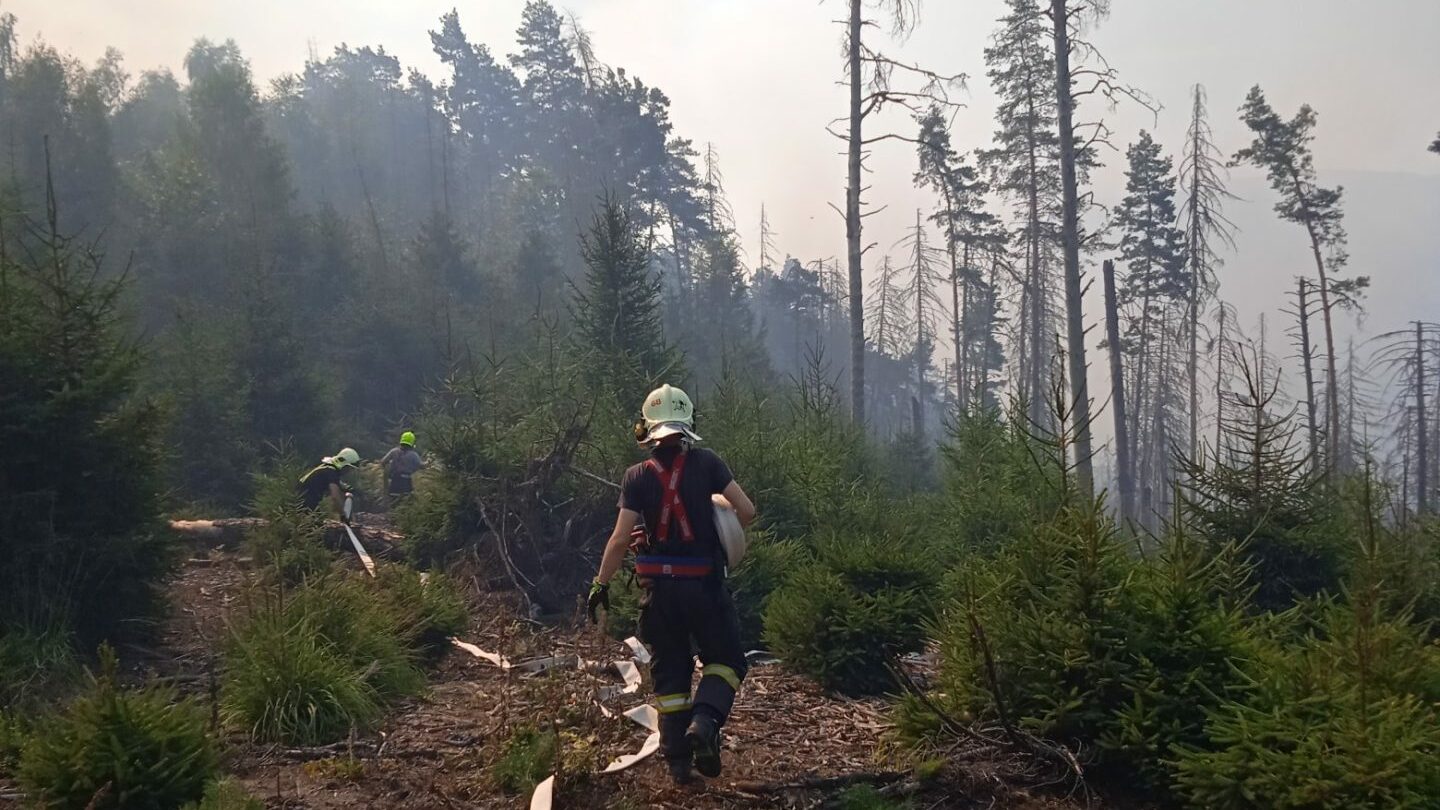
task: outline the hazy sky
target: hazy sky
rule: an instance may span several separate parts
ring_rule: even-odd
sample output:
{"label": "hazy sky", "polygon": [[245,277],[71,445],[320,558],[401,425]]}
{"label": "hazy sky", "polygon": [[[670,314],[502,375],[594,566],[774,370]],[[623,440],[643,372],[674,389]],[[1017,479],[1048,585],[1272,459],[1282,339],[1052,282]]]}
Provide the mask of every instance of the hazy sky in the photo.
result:
{"label": "hazy sky", "polygon": [[[1121,151],[1144,126],[1173,154],[1181,148],[1192,83],[1208,88],[1216,139],[1228,154],[1247,140],[1234,112],[1251,84],[1262,84],[1276,108],[1287,114],[1306,101],[1320,112],[1316,156],[1322,183],[1347,183],[1355,271],[1376,273],[1373,318],[1433,316],[1440,292],[1440,156],[1424,151],[1440,126],[1440,0],[1112,0],[1112,15],[1092,36],[1117,70],[1165,105],[1157,119],[1134,106],[1110,112],[1096,102],[1081,108],[1081,117],[1106,116]],[[761,203],[765,203],[781,251],[809,258],[844,255],[843,224],[826,203],[843,201],[843,144],[825,133],[825,124],[846,111],[839,56],[843,0],[556,0],[591,32],[602,61],[628,70],[669,94],[678,134],[717,146],[743,245],[754,257]],[[383,45],[405,62],[441,78],[426,32],[455,0],[0,0],[0,8],[19,15],[23,40],[37,35],[90,62],[109,44],[122,50],[133,73],[160,64],[176,69],[194,37],[235,38],[262,81],[301,68],[308,52],[324,56],[338,43]],[[902,44],[877,34],[873,43],[903,58],[971,77],[953,133],[957,147],[971,149],[989,142],[992,102],[981,53],[1004,6],[1001,0],[929,0],[917,31]],[[1308,249],[1300,230],[1271,221],[1272,196],[1252,170],[1237,170],[1234,182],[1248,200],[1232,205],[1232,216],[1247,229],[1221,280],[1253,316],[1258,300],[1273,308],[1293,275],[1307,270]],[[889,209],[867,220],[866,238],[887,251],[930,198],[911,187],[912,147],[893,142],[875,147],[867,201]],[[511,53],[524,0],[473,0],[457,3],[465,31],[500,55]],[[1097,199],[1111,205],[1121,196],[1123,151],[1103,156],[1109,166],[1096,176]],[[1390,283],[1366,265],[1390,267],[1404,261],[1405,282]],[[873,126],[911,132],[914,125],[898,110]]]}

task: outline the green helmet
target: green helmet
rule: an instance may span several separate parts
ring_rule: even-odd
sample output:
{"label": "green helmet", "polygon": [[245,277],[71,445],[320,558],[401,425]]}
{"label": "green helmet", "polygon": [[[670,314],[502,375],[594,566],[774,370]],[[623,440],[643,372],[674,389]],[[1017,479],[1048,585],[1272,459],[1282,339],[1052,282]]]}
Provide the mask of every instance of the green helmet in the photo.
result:
{"label": "green helmet", "polygon": [[400,436],[399,442],[401,446],[412,447],[415,443],[415,434],[411,431],[405,431]]}
{"label": "green helmet", "polygon": [[331,465],[339,469],[355,466],[359,463],[360,457],[354,449],[346,447],[339,451],[335,456],[331,457],[327,460]]}

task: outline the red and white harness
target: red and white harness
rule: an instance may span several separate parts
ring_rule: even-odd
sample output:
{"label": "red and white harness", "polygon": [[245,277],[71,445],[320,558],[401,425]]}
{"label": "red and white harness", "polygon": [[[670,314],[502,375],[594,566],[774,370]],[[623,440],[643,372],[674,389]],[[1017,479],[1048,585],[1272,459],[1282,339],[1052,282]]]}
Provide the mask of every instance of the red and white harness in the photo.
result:
{"label": "red and white harness", "polygon": [[659,543],[667,542],[672,517],[679,524],[682,541],[687,542],[694,542],[694,533],[678,489],[688,454],[682,452],[676,458],[670,470],[666,470],[656,458],[646,460],[646,466],[655,473],[662,486],[662,503],[654,539]]}
{"label": "red and white harness", "polygon": [[[684,452],[677,456],[669,471],[655,458],[648,459],[645,466],[655,473],[662,486],[662,497],[660,513],[654,535],[654,542],[658,545],[663,545],[669,540],[671,520],[679,525],[681,541],[691,544],[695,538],[691,523],[680,495],[679,488],[687,456]],[[711,560],[700,557],[639,554],[636,559],[636,574],[641,577],[694,579],[708,577],[714,570]]]}

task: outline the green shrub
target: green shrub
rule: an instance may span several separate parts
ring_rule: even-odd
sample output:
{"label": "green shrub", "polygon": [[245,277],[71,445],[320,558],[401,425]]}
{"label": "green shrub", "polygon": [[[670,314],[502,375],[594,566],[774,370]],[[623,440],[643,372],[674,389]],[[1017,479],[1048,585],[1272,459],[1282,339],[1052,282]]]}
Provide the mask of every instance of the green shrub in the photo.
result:
{"label": "green shrub", "polygon": [[1321,469],[1303,451],[1295,415],[1273,406],[1274,391],[1263,392],[1264,386],[1248,380],[1249,391],[1224,425],[1224,449],[1184,464],[1183,477],[1187,482],[1183,498],[1185,514],[1215,549],[1237,544],[1247,564],[1256,570],[1254,604],[1261,609],[1284,610],[1301,598],[1337,592],[1352,556],[1352,536],[1345,525],[1342,500],[1326,481]]}
{"label": "green shrub", "polygon": [[1104,765],[1132,786],[1168,800],[1174,777],[1174,759],[1179,748],[1204,744],[1206,718],[1224,700],[1242,699],[1248,689],[1247,671],[1253,668],[1261,643],[1252,629],[1254,623],[1247,614],[1249,587],[1235,584],[1244,580],[1243,566],[1238,570],[1233,546],[1214,557],[1181,529],[1164,538],[1153,563],[1136,570],[1132,614],[1126,620],[1132,629],[1122,680],[1131,693],[1101,733],[1097,744]]}
{"label": "green shrub", "polygon": [[877,693],[894,685],[888,665],[894,656],[919,650],[924,644],[924,623],[930,614],[936,574],[923,553],[913,546],[883,538],[862,538],[848,541],[832,538],[820,544],[818,560],[795,571],[771,596],[765,611],[765,636],[773,651],[794,668],[817,679],[823,686],[852,694]]}
{"label": "green shrub", "polygon": [[24,747],[20,769],[21,782],[41,806],[59,808],[172,808],[201,797],[206,782],[215,774],[218,758],[206,728],[207,714],[200,706],[167,688],[153,687],[124,692],[114,684],[114,656],[108,649],[102,649],[102,671],[87,691],[72,702],[62,714],[41,723]]}
{"label": "green shrub", "polygon": [[441,475],[425,475],[417,479],[414,492],[398,504],[392,511],[397,527],[404,537],[401,547],[408,560],[415,566],[422,569],[444,567],[458,553],[465,548],[469,533],[459,521],[462,514],[457,483],[451,476]]}
{"label": "green shrub", "polygon": [[1432,808],[1440,794],[1440,649],[1427,640],[1427,627],[1412,622],[1407,612],[1387,613],[1383,607],[1388,586],[1375,563],[1383,562],[1372,543],[1362,543],[1361,565],[1346,604],[1331,602],[1321,607],[1306,635],[1297,642],[1286,636],[1266,650],[1247,695],[1227,701],[1211,714],[1203,743],[1179,749],[1176,788],[1196,806],[1225,810],[1258,807],[1298,810],[1312,808]]}
{"label": "green shrub", "polygon": [[377,572],[377,586],[389,609],[397,618],[407,644],[431,657],[447,648],[449,638],[458,635],[469,625],[469,612],[464,599],[451,578],[439,572],[426,573],[423,583],[421,573],[404,565],[381,565]]}
{"label": "green shrub", "polygon": [[610,585],[610,606],[605,613],[605,624],[607,634],[616,639],[624,639],[638,634],[639,624],[640,602],[644,592],[638,581],[633,575],[633,569],[627,561],[627,568],[623,570],[612,579]]}
{"label": "green shrub", "polygon": [[936,626],[941,652],[941,688],[958,709],[991,719],[998,714],[995,689],[1017,722],[1038,734],[1068,741],[1093,741],[1110,726],[1116,711],[1131,698],[1129,649],[1133,641],[1133,565],[1108,520],[1085,509],[1068,509],[1055,519],[1034,527],[994,560],[977,560],[947,580],[948,595]]}
{"label": "green shrub", "polygon": [[260,568],[262,581],[290,588],[320,577],[329,571],[336,556],[323,544],[324,516],[317,511],[305,510],[297,503],[280,506],[264,514],[267,523],[248,532],[243,549]]}
{"label": "green shrub", "polygon": [[772,595],[786,580],[794,570],[810,562],[811,558],[805,548],[797,541],[776,539],[767,532],[752,532],[746,557],[731,577],[733,598],[739,621],[742,645],[749,649],[759,646],[764,640],[764,613]]}
{"label": "green shrub", "polygon": [[1260,707],[1229,703],[1210,722],[1209,733],[1216,750],[1188,749],[1178,758],[1178,788],[1195,807],[1234,810],[1262,807],[1277,810],[1308,810],[1312,808],[1417,808],[1433,808],[1440,793],[1440,719],[1432,706],[1426,706],[1412,696],[1389,696],[1376,700],[1362,700],[1354,695],[1288,695],[1282,703]]}
{"label": "green shrub", "polygon": [[222,778],[207,784],[203,797],[199,803],[186,805],[184,810],[265,810],[265,803],[251,795],[239,781],[231,778]]}
{"label": "green shrub", "polygon": [[523,725],[514,729],[504,744],[502,751],[492,770],[492,776],[498,786],[504,791],[511,794],[525,794],[554,772],[559,750],[559,739],[553,730],[540,730],[531,725]]}
{"label": "green shrub", "polygon": [[284,512],[300,504],[300,497],[297,488],[298,480],[308,468],[299,458],[288,444],[282,444],[261,470],[251,473],[253,497],[249,508],[258,516],[267,516],[273,513]]}
{"label": "green shrub", "polygon": [[1003,421],[996,410],[966,415],[950,423],[941,449],[943,496],[935,511],[945,516],[945,535],[955,550],[993,550],[1058,510],[1060,486],[1052,464],[1037,465],[1036,458],[1049,458],[1054,450],[1026,434],[1022,423]]}

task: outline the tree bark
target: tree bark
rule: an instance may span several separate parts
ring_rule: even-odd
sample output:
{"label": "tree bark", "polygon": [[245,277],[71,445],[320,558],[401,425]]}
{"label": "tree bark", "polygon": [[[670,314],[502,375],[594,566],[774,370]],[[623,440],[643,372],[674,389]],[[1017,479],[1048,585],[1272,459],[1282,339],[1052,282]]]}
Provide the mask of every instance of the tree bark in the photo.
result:
{"label": "tree bark", "polygon": [[1415,387],[1417,438],[1417,515],[1424,516],[1429,512],[1429,484],[1428,480],[1429,448],[1427,432],[1426,409],[1424,335],[1422,322],[1416,321],[1415,367],[1416,365]]}
{"label": "tree bark", "polygon": [[1000,268],[999,252],[992,254],[988,286],[985,302],[985,325],[981,359],[977,367],[977,376],[974,389],[979,391],[979,402],[987,409],[996,407],[989,378],[990,364],[992,357],[990,350],[995,341],[996,313],[996,292],[998,288]]}
{"label": "tree bark", "polygon": [[862,114],[861,38],[862,30],[862,0],[850,0],[848,52],[849,76],[849,121],[846,208],[845,214],[849,285],[849,303],[851,334],[851,364],[850,373],[852,418],[855,424],[865,424],[865,350],[860,199],[861,190]]}
{"label": "tree bark", "polygon": [[1070,13],[1066,0],[1052,0],[1057,79],[1056,87],[1062,182],[1062,238],[1067,317],[1068,366],[1070,379],[1072,422],[1074,429],[1075,465],[1079,495],[1087,501],[1093,497],[1093,481],[1090,406],[1086,373],[1085,334],[1079,259],[1078,195],[1076,169],[1076,151],[1073,124],[1073,98],[1071,92],[1070,49],[1068,22]]}
{"label": "tree bark", "polygon": [[1219,307],[1218,320],[1218,336],[1216,358],[1216,385],[1215,389],[1216,399],[1216,436],[1215,451],[1218,460],[1223,436],[1223,407],[1224,403],[1223,376],[1223,364],[1226,348],[1225,319],[1225,309],[1223,304]]}
{"label": "tree bark", "polygon": [[1120,511],[1122,520],[1133,520],[1133,470],[1131,466],[1122,357],[1119,336],[1118,311],[1113,261],[1106,260],[1103,265],[1107,341],[1109,346],[1109,359],[1112,393],[1112,405],[1116,439],[1117,474],[1120,497]]}
{"label": "tree bark", "polygon": [[924,346],[925,330],[925,320],[924,316],[926,285],[926,259],[924,255],[922,213],[917,207],[916,216],[915,249],[915,264],[916,282],[915,298],[916,338],[914,356],[917,377],[916,402],[914,406],[915,432],[917,437],[923,439],[923,419],[926,382],[925,373],[925,358],[921,353]]}
{"label": "tree bark", "polygon": [[[1027,253],[1029,289],[1029,332],[1030,354],[1029,377],[1029,399],[1030,421],[1037,426],[1042,424],[1044,404],[1042,381],[1043,334],[1045,305],[1040,250],[1038,167],[1037,147],[1032,129],[1027,140],[1029,170],[1028,181],[1028,213],[1029,219]],[[1033,116],[1034,108],[1032,100],[1031,111]]]}
{"label": "tree bark", "polygon": [[1322,253],[1320,236],[1310,219],[1313,210],[1304,192],[1304,187],[1297,172],[1292,169],[1292,177],[1300,204],[1307,215],[1304,223],[1311,243],[1313,257],[1316,264],[1319,281],[1318,289],[1321,301],[1322,318],[1326,343],[1327,381],[1326,426],[1324,470],[1328,473],[1335,468],[1335,449],[1339,438],[1338,383],[1337,365],[1327,271]]}
{"label": "tree bark", "polygon": [[1198,452],[1198,331],[1200,287],[1204,277],[1204,258],[1201,254],[1202,220],[1199,214],[1201,161],[1203,153],[1200,138],[1204,131],[1201,124],[1202,100],[1200,87],[1196,84],[1192,117],[1192,136],[1195,154],[1191,158],[1190,197],[1191,211],[1187,244],[1187,256],[1191,271],[1187,315],[1188,346],[1187,369],[1188,386],[1189,434],[1188,452],[1193,458]]}
{"label": "tree bark", "polygon": [[963,349],[959,267],[957,260],[953,234],[949,234],[947,239],[949,259],[951,268],[952,306],[953,319],[952,330],[954,345],[954,356],[956,379],[957,415],[963,415],[966,410],[966,378]]}
{"label": "tree bark", "polygon": [[1314,465],[1320,463],[1318,439],[1318,429],[1316,421],[1316,405],[1313,372],[1313,353],[1311,347],[1308,318],[1309,311],[1306,280],[1302,278],[1298,280],[1298,314],[1301,344],[1301,353],[1305,386],[1309,446]]}

